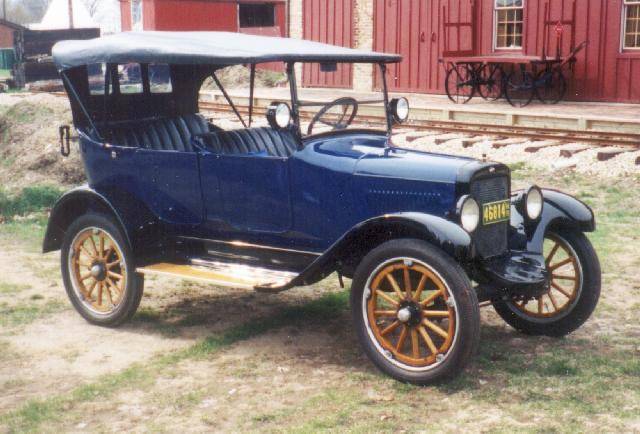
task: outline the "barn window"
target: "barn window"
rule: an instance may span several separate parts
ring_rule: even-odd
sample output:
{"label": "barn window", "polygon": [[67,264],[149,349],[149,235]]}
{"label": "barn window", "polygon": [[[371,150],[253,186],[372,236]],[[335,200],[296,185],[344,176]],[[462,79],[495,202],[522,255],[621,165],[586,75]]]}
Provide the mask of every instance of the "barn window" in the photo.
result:
{"label": "barn window", "polygon": [[522,48],[524,0],[495,0],[495,47],[499,49],[517,49]]}
{"label": "barn window", "polygon": [[143,9],[142,0],[131,0],[131,20],[132,30],[139,31],[143,30]]}
{"label": "barn window", "polygon": [[240,27],[271,27],[275,26],[275,5],[267,3],[250,3],[246,4],[239,4],[239,23]]}
{"label": "barn window", "polygon": [[624,0],[624,24],[623,47],[625,49],[636,49],[640,48],[640,0]]}

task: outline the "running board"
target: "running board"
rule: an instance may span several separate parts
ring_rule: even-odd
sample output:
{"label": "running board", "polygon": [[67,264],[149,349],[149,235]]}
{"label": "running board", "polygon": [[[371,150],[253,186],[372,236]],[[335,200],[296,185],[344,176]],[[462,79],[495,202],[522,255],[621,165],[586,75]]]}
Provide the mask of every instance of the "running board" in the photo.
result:
{"label": "running board", "polygon": [[238,288],[251,289],[262,292],[279,292],[289,288],[292,280],[296,277],[298,273],[248,266],[243,264],[220,262],[214,262],[195,259],[188,264],[157,263],[137,268],[137,273],[163,275],[201,282],[219,286]]}

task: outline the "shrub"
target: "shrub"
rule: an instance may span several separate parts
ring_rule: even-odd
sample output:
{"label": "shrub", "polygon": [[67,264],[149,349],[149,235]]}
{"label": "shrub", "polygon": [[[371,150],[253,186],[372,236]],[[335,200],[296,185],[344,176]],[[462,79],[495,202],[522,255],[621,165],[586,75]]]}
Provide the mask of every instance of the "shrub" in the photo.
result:
{"label": "shrub", "polygon": [[23,215],[34,212],[43,211],[52,207],[55,202],[62,194],[62,190],[53,186],[44,185],[24,188],[19,194],[11,196],[4,191],[0,190],[0,216],[9,219],[19,215]]}

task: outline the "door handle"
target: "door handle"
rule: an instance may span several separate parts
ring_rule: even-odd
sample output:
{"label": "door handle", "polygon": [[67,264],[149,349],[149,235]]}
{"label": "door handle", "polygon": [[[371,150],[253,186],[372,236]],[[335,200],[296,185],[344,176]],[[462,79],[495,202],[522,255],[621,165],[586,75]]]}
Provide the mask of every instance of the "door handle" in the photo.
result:
{"label": "door handle", "polygon": [[60,151],[61,155],[65,157],[69,156],[70,152],[70,129],[69,125],[60,125],[59,128],[59,135]]}

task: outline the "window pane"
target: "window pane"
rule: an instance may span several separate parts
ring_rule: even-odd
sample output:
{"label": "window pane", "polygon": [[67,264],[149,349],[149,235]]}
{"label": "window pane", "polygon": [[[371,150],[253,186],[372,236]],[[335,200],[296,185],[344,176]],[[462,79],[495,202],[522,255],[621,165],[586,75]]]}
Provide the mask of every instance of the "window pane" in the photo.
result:
{"label": "window pane", "polygon": [[522,48],[523,21],[523,8],[515,8],[513,9],[498,9],[496,12],[496,48]]}
{"label": "window pane", "polygon": [[88,78],[89,90],[91,95],[104,95],[106,65],[102,63],[94,64],[87,65]]}
{"label": "window pane", "polygon": [[128,63],[130,64],[118,65],[120,93],[124,94],[141,93],[143,92],[142,78],[140,65],[136,63]]}
{"label": "window pane", "polygon": [[626,5],[626,16],[624,40],[624,48],[640,48],[640,4],[634,4],[632,5]]}
{"label": "window pane", "polygon": [[168,93],[172,92],[172,86],[169,65],[165,64],[150,64],[148,68],[150,91],[153,93]]}
{"label": "window pane", "polygon": [[496,8],[511,7],[522,7],[523,5],[523,0],[496,0]]}
{"label": "window pane", "polygon": [[271,27],[275,26],[275,8],[274,4],[239,4],[239,21],[240,27]]}

